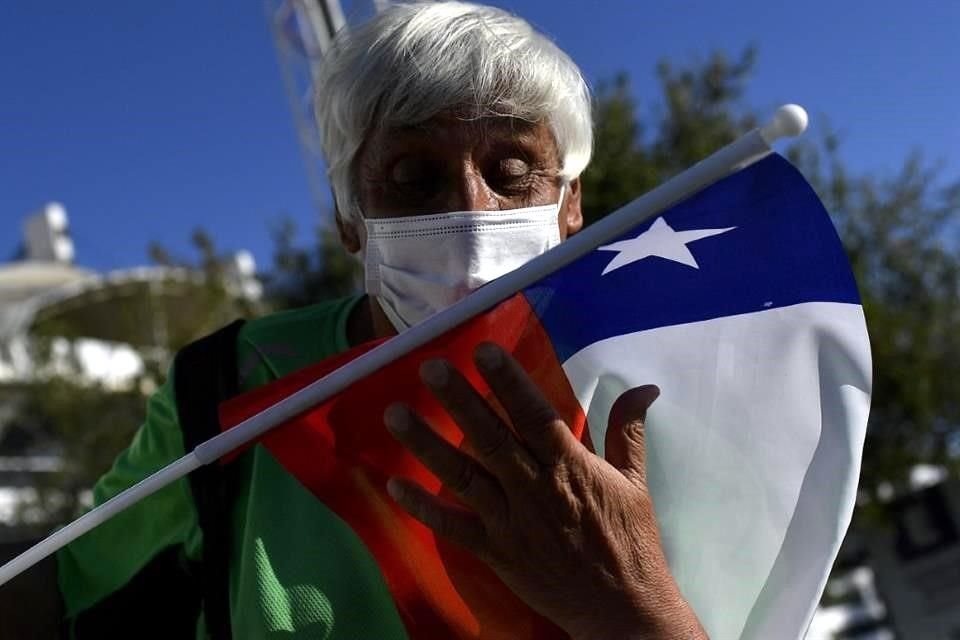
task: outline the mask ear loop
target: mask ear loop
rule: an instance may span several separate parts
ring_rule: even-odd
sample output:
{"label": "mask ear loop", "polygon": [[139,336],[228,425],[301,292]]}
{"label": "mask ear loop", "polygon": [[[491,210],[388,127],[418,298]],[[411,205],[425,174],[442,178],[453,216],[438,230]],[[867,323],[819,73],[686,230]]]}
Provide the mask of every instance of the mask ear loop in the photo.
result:
{"label": "mask ear loop", "polygon": [[366,257],[368,240],[369,236],[366,229],[366,217],[360,204],[358,197],[354,193],[353,200],[353,210],[355,215],[352,217],[351,224],[357,225],[357,232],[361,233],[360,227],[363,227],[362,232],[362,240],[360,248],[357,252],[351,255],[357,258],[362,266],[366,267]]}

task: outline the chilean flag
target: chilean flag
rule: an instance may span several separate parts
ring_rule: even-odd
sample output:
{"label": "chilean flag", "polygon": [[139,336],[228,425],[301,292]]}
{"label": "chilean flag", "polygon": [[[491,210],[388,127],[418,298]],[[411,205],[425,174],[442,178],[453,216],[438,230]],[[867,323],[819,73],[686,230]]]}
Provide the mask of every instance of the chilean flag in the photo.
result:
{"label": "chilean flag", "polygon": [[[514,597],[484,565],[405,514],[385,492],[387,477],[400,474],[438,493],[445,490],[385,429],[381,415],[388,404],[402,400],[426,418],[442,436],[459,445],[463,435],[419,382],[416,368],[426,359],[442,356],[461,369],[482,394],[490,394],[472,365],[471,352],[481,341],[494,341],[512,352],[552,401],[576,435],[602,455],[607,417],[615,399],[628,388],[653,383],[662,389],[646,423],[647,473],[667,559],[681,590],[712,638],[800,638],[806,629],[852,514],[869,403],[871,368],[868,338],[854,278],[829,216],[804,178],[781,156],[770,154],[540,280],[491,310],[432,341],[260,438],[286,469],[351,526],[377,561],[411,638],[561,638],[565,635]],[[225,431],[374,347],[375,342],[340,355],[223,404],[220,412]]]}

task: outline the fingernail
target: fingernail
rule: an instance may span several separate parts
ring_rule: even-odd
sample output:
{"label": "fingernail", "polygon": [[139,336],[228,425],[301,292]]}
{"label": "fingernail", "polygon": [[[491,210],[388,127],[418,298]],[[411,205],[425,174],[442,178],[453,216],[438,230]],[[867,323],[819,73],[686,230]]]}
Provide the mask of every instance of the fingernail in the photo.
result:
{"label": "fingernail", "polygon": [[503,358],[501,349],[493,343],[485,342],[478,346],[475,351],[475,359],[478,365],[484,369],[491,371],[498,369],[503,362]]}
{"label": "fingernail", "polygon": [[649,402],[648,407],[652,405],[660,395],[661,391],[659,387],[651,384],[652,385],[645,385],[644,388],[646,392],[650,398]]}
{"label": "fingernail", "polygon": [[420,375],[422,380],[432,387],[437,388],[441,388],[445,386],[449,379],[449,371],[448,366],[443,360],[436,359],[430,360],[423,363],[420,368]]}
{"label": "fingernail", "polygon": [[399,403],[394,403],[387,407],[384,413],[384,422],[389,431],[396,434],[405,432],[409,429],[410,423],[410,419],[409,412],[405,406]]}

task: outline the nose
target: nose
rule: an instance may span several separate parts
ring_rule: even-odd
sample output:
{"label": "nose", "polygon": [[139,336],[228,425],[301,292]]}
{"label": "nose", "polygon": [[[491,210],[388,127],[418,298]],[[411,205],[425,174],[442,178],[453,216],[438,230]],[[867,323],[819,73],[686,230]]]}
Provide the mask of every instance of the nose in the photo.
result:
{"label": "nose", "polygon": [[451,177],[446,206],[448,211],[492,211],[501,208],[494,192],[487,183],[478,167],[468,159],[458,164],[457,169]]}

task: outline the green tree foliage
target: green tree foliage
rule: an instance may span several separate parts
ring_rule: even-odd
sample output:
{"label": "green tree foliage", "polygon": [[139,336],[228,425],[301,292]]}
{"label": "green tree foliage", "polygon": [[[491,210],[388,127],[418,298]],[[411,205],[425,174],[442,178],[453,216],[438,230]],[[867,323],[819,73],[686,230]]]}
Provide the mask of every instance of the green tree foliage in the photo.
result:
{"label": "green tree foliage", "polygon": [[870,333],[874,365],[873,398],[860,486],[871,492],[885,482],[900,490],[907,487],[910,469],[919,462],[940,465],[956,473],[960,466],[960,396],[955,379],[960,355],[960,254],[956,234],[960,217],[960,179],[950,180],[916,153],[905,159],[899,171],[891,176],[851,175],[839,157],[836,137],[828,134],[818,148],[805,144],[792,149],[791,158],[804,170],[835,220],[856,274]]}
{"label": "green tree foliage", "polygon": [[21,397],[20,418],[31,433],[32,440],[24,450],[4,453],[24,454],[41,453],[57,461],[48,471],[33,475],[32,490],[18,506],[19,519],[24,523],[42,528],[67,522],[79,516],[89,504],[89,491],[98,477],[109,469],[118,452],[129,445],[137,427],[142,422],[146,397],[143,392],[154,389],[153,375],[146,373],[123,388],[109,388],[100,383],[80,382],[78,374],[62,373],[25,386]]}
{"label": "green tree foliage", "polygon": [[274,248],[273,269],[265,279],[268,304],[275,309],[285,309],[299,307],[355,293],[362,286],[362,270],[360,262],[343,248],[334,229],[321,225],[316,228],[314,243],[306,248],[295,244],[296,226],[290,219],[283,219],[273,230]]}
{"label": "green tree foliage", "polygon": [[630,89],[628,77],[620,73],[612,83],[603,83],[598,87],[595,108],[594,154],[591,162],[581,177],[582,187],[582,207],[586,225],[591,223],[659,184],[660,170],[652,160],[652,150],[644,142],[643,130],[636,114],[637,107]]}
{"label": "green tree foliage", "polygon": [[627,76],[623,74],[598,86],[595,107],[595,151],[593,159],[582,177],[584,217],[588,225],[695,163],[755,126],[755,117],[739,105],[755,59],[755,51],[748,47],[733,63],[723,53],[713,53],[704,64],[688,68],[677,68],[663,61],[657,68],[661,96],[652,110],[658,116],[642,119]]}
{"label": "green tree foliage", "polygon": [[[866,442],[861,487],[870,495],[883,483],[906,487],[911,468],[921,461],[957,469],[960,447],[960,395],[954,379],[960,356],[960,255],[955,237],[960,216],[960,180],[949,182],[918,155],[905,159],[902,169],[892,176],[854,175],[840,159],[837,136],[829,133],[821,141],[797,143],[787,154],[806,175],[833,216],[851,260],[861,292],[871,338],[874,364],[874,395]],[[583,177],[584,212],[588,221],[596,220],[755,127],[756,117],[741,104],[755,57],[749,48],[734,63],[718,52],[704,64],[678,68],[663,62],[658,67],[661,95],[651,118],[644,118],[624,75],[600,86],[597,93],[595,157]]]}
{"label": "green tree foliage", "polygon": [[175,256],[158,243],[151,243],[148,248],[148,254],[152,261],[159,265],[177,270],[186,275],[189,282],[190,295],[178,300],[176,309],[157,309],[167,317],[166,332],[161,346],[170,354],[195,339],[213,331],[239,317],[249,318],[264,313],[269,308],[260,302],[239,296],[227,267],[231,256],[217,249],[210,233],[199,227],[191,235],[191,242],[196,257]]}

